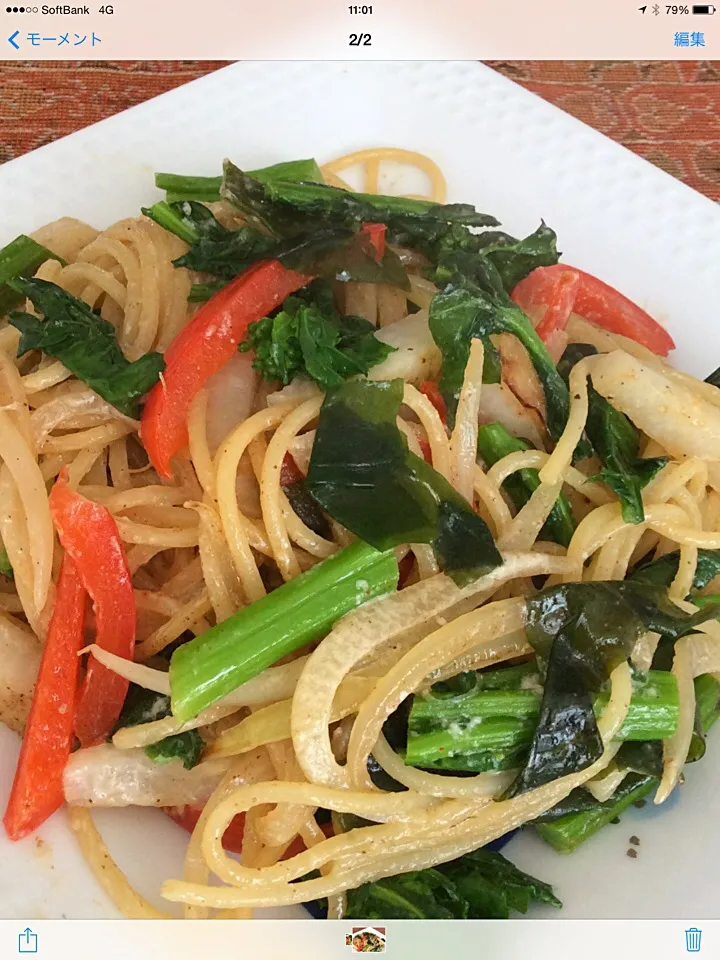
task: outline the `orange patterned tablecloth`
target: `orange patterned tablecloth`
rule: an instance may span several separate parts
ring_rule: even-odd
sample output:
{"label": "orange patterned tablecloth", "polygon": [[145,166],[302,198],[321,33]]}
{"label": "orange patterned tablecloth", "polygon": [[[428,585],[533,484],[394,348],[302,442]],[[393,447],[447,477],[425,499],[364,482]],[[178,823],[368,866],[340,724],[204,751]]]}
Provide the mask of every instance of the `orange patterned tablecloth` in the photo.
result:
{"label": "orange patterned tablecloth", "polygon": [[[659,166],[716,201],[720,201],[720,62],[635,62],[587,61],[547,62],[523,61],[504,62],[490,61],[491,66]],[[44,63],[0,62],[0,163],[225,65],[217,62],[191,61]]]}

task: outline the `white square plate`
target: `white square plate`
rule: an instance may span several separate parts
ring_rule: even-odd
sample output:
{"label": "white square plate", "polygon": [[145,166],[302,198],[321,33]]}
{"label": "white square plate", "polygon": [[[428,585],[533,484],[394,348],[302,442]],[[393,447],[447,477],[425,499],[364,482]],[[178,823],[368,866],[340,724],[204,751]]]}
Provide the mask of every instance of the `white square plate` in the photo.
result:
{"label": "white square plate", "polygon": [[[497,216],[514,235],[533,231],[542,217],[556,230],[566,261],[591,271],[622,290],[666,324],[678,342],[675,363],[701,377],[720,364],[720,341],[715,336],[720,272],[720,210],[713,203],[596,132],[485,67],[472,62],[434,63],[247,62],[233,65],[0,167],[0,243],[65,214],[79,217],[101,228],[159,197],[153,185],[154,170],[216,175],[225,155],[250,168],[294,157],[315,156],[321,163],[353,149],[379,145],[399,146],[427,153],[444,168],[452,201],[468,201]],[[720,857],[717,799],[720,794],[720,759],[717,733],[704,760],[690,768],[686,783],[664,807],[631,811],[569,857],[561,857],[530,834],[513,840],[507,852],[518,865],[553,883],[565,906],[561,916],[569,918],[680,918],[694,921],[717,916],[717,867]],[[0,835],[0,913],[7,918],[97,918],[118,916],[79,857],[62,811],[43,827],[39,837],[15,845]],[[160,879],[179,875],[184,837],[160,812],[133,810],[99,812],[98,821],[114,854],[142,892],[157,902]],[[0,731],[0,805],[4,806],[17,752],[16,738],[2,727]],[[625,856],[632,834],[641,838],[637,860]]]}

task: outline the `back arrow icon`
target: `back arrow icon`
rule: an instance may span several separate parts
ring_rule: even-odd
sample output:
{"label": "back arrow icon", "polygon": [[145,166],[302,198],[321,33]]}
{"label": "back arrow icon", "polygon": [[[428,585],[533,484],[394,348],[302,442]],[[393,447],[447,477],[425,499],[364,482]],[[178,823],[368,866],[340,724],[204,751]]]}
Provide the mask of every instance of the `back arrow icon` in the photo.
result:
{"label": "back arrow icon", "polygon": [[8,38],[8,42],[18,51],[20,47],[15,41],[21,31],[17,30]]}

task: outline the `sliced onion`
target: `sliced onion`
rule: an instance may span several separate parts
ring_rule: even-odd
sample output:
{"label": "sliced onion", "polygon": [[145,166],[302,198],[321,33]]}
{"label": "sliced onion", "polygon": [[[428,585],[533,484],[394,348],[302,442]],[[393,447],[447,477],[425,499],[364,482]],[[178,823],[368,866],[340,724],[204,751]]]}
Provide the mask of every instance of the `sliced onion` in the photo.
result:
{"label": "sliced onion", "polygon": [[71,805],[82,806],[90,805],[115,807],[132,805],[158,807],[166,806],[201,805],[210,797],[230,763],[222,758],[203,762],[188,771],[180,760],[159,764],[148,757],[143,749],[119,750],[108,743],[93,747],[79,750],[72,754],[64,773],[64,789],[66,801]]}
{"label": "sliced onion", "polygon": [[0,721],[17,733],[22,735],[31,704],[41,656],[41,647],[34,635],[25,627],[8,615],[0,615]]}

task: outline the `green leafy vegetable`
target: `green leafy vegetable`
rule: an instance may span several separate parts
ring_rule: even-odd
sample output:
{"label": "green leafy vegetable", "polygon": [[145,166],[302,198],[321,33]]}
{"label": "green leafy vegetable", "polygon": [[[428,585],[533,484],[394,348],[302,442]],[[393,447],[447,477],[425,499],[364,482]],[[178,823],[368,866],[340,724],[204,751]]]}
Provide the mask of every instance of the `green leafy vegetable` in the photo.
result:
{"label": "green leafy vegetable", "polygon": [[[120,717],[116,729],[148,723],[171,716],[170,698],[132,684],[130,688]],[[196,766],[200,759],[205,743],[196,729],[169,736],[144,748],[146,753],[155,763],[166,763],[179,758],[187,770]]]}
{"label": "green leafy vegetable", "polygon": [[298,296],[291,296],[285,300],[281,311],[250,325],[247,338],[240,346],[241,352],[253,350],[255,354],[253,365],[268,380],[278,380],[287,385],[298,373],[304,373],[325,389],[341,384],[349,377],[360,374],[366,374],[371,367],[381,362],[392,352],[393,348],[377,339],[373,325],[361,317],[339,315],[331,303],[323,302],[319,297],[313,302]]}
{"label": "green leafy vegetable", "polygon": [[[557,248],[557,237],[554,231],[543,222],[534,233],[522,239],[507,238],[502,234],[493,242],[482,247],[482,255],[491,261],[499,273],[505,290],[510,294],[516,285],[537,267],[554,265],[559,259]],[[492,235],[486,234],[486,238]]]}
{"label": "green leafy vegetable", "polygon": [[348,892],[344,919],[505,919],[513,912],[526,913],[532,902],[546,904],[558,908],[562,906],[550,886],[522,872],[498,852],[481,849],[434,868],[402,874],[370,883]]}
{"label": "green leafy vegetable", "polygon": [[324,636],[341,617],[371,599],[389,593],[397,587],[399,566],[392,552],[381,553],[364,543],[356,542],[319,563],[295,579],[284,584],[196,638],[178,647],[171,658],[170,675],[173,715],[185,722],[286,655]]}
{"label": "green leafy vegetable", "polygon": [[253,263],[271,255],[278,245],[275,239],[246,227],[231,231],[221,224],[206,206],[199,202],[185,201],[171,204],[160,202],[149,208],[143,208],[142,213],[190,245],[190,250],[173,262],[175,266],[212,274],[229,281]]}
{"label": "green leafy vegetable", "polygon": [[200,760],[205,744],[197,730],[191,730],[180,734],[169,736],[154,744],[145,747],[146,754],[155,762],[159,764],[167,763],[177,759],[181,760],[186,769],[192,769]]}
{"label": "green leafy vegetable", "polygon": [[4,547],[0,547],[0,574],[8,578],[13,578],[13,568],[11,564],[6,550]]}
{"label": "green leafy vegetable", "polygon": [[448,224],[459,224],[471,226],[497,226],[495,218],[477,212],[473,206],[466,204],[442,205],[429,201],[351,192],[323,184],[280,181],[262,181],[243,171],[229,161],[225,161],[223,183],[220,191],[223,197],[240,209],[251,225],[272,234],[287,237],[307,232],[314,222],[316,228],[330,224],[337,226],[356,226],[362,222],[382,222],[393,228],[409,223],[441,224],[446,229]]}
{"label": "green leafy vegetable", "polygon": [[[488,468],[512,452],[533,449],[526,441],[513,437],[499,422],[481,426],[478,433],[478,453]],[[566,497],[560,494],[540,533],[540,539],[545,538],[566,546],[570,543],[576,526],[570,505]],[[538,470],[530,468],[525,468],[507,478],[502,485],[510,496],[516,508],[521,509],[540,485]]]}
{"label": "green leafy vegetable", "polygon": [[[575,791],[560,805],[534,822],[537,833],[558,852],[566,854],[572,853],[582,843],[603,827],[613,821],[633,803],[649,795],[658,784],[658,780],[653,777],[630,774],[620,785],[611,799],[604,802],[595,801],[584,791]],[[579,802],[575,795],[583,793],[592,801],[587,809],[572,809],[573,802]],[[567,807],[571,812],[564,812]]]}
{"label": "green leafy vegetable", "polygon": [[351,228],[318,226],[302,235],[296,234],[289,238],[269,234],[247,226],[232,231],[222,225],[203,203],[187,201],[180,203],[160,202],[141,212],[191,245],[190,250],[174,261],[175,266],[212,274],[225,280],[230,280],[258,261],[269,258],[279,259],[287,268],[333,280],[384,283],[404,289],[409,289],[409,280],[400,259],[387,248],[382,260],[378,263],[369,237]]}
{"label": "green leafy vegetable", "polygon": [[434,297],[430,305],[429,318],[430,330],[443,356],[442,374],[439,385],[447,406],[449,423],[453,424],[471,341],[475,337],[485,338],[494,333],[512,333],[527,350],[544,390],[546,400],[548,432],[555,439],[559,438],[565,426],[569,410],[569,396],[567,386],[558,372],[545,346],[527,317],[509,298],[503,286],[500,274],[491,262],[482,258],[461,258],[456,256],[442,264],[443,280],[447,280],[445,290]]}
{"label": "green leafy vegetable", "polygon": [[587,583],[572,583],[546,589],[527,600],[527,637],[545,667],[545,681],[539,719],[526,765],[509,791],[513,795],[590,766],[603,752],[594,714],[592,696],[598,693],[614,668],[628,658],[636,641],[644,631],[651,630],[674,640],[691,631],[695,626],[720,613],[720,604],[688,615],[669,600],[663,588],[630,581],[607,581]]}
{"label": "green leafy vegetable", "polygon": [[23,294],[16,288],[10,285],[9,281],[21,277],[32,276],[39,267],[47,260],[54,259],[65,266],[65,261],[60,257],[31,238],[25,235],[20,235],[0,250],[0,318],[22,302]]}
{"label": "green leafy vegetable", "polygon": [[410,452],[396,422],[403,396],[403,381],[373,382],[360,380],[347,382],[327,393],[321,411],[307,479],[309,491],[328,514],[364,540],[381,549],[409,542],[432,543],[443,568],[456,579],[463,582],[486,573],[503,561],[484,522],[446,480],[424,461]]}
{"label": "green leafy vegetable", "polygon": [[52,283],[37,279],[14,279],[10,284],[29,299],[43,316],[43,320],[24,312],[12,312],[9,322],[21,332],[18,357],[31,350],[40,350],[58,359],[81,380],[124,414],[137,418],[141,398],[157,383],[165,364],[161,353],[148,353],[131,363],[124,356],[119,346],[113,326],[93,312],[89,306]]}
{"label": "green leafy vegetable", "polygon": [[[630,578],[634,581],[668,587],[671,585],[678,571],[680,555],[679,550],[670,552],[655,560],[647,561],[640,564],[630,573]],[[700,548],[698,552],[698,559],[693,582],[693,590],[704,589],[720,572],[720,549],[704,549]]]}
{"label": "green leafy vegetable", "polygon": [[[645,519],[641,490],[670,459],[663,457],[639,459],[639,433],[627,416],[617,410],[590,385],[588,385],[589,407],[585,430],[588,438],[603,464],[603,469],[595,479],[602,481],[615,492],[620,500],[623,519],[629,523],[641,523]],[[583,357],[597,353],[593,346],[582,344],[571,344],[566,350],[558,366],[559,371],[567,378],[572,367]]]}

